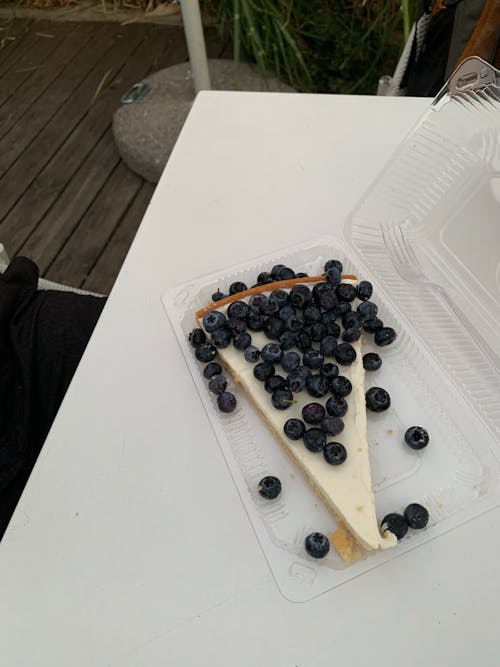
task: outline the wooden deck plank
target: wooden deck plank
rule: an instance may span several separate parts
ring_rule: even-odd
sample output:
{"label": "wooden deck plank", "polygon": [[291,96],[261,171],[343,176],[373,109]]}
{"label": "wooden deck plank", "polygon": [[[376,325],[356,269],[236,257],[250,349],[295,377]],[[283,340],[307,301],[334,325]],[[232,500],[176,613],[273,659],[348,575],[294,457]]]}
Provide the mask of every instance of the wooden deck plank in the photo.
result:
{"label": "wooden deck plank", "polygon": [[33,20],[5,20],[0,25],[0,45],[3,44],[0,48],[0,75],[5,71],[4,63],[13,57],[15,53],[19,56],[26,42],[34,32],[31,28]]}
{"label": "wooden deck plank", "polygon": [[106,294],[110,292],[144,215],[154,192],[155,186],[148,182],[144,182],[116,230],[109,240],[102,253],[87,278],[83,283],[83,288],[88,290]]}
{"label": "wooden deck plank", "polygon": [[[71,67],[73,60],[86,45],[93,33],[93,26],[89,24],[78,25],[74,24],[69,33],[60,40],[58,46],[22,86],[18,88],[0,108],[0,139],[7,134],[12,127],[46,90],[50,85],[67,67]],[[43,105],[44,100],[40,99],[40,105]]]}
{"label": "wooden deck plank", "polygon": [[120,162],[91,206],[83,217],[74,233],[46,274],[50,280],[64,282],[76,286],[83,284],[99,257],[102,249],[107,243],[142,185],[143,180],[128,169],[123,162]]}
{"label": "wooden deck plank", "polygon": [[[120,97],[132,84],[145,76],[150,68],[151,57],[163,48],[164,41],[163,30],[152,30],[142,41],[139,47],[127,58],[122,68],[111,81],[111,85],[100,94],[83,119],[61,148],[37,177],[31,187],[22,196],[0,225],[0,235],[10,238],[11,252],[17,252],[56,199],[95,145],[110,125],[113,112],[119,102]],[[50,225],[59,225],[71,229],[77,225],[79,218],[71,219],[63,215],[55,220],[50,217],[45,229]],[[29,246],[34,257],[39,258],[38,249],[33,245]],[[49,263],[44,250],[40,258],[45,264]],[[23,160],[19,163],[26,164],[27,160]],[[131,36],[126,40],[131,42]],[[44,196],[37,196],[37,192]]]}
{"label": "wooden deck plank", "polygon": [[[83,80],[71,96],[60,108],[36,138],[21,160],[16,161],[0,181],[2,196],[0,200],[0,220],[13,207],[19,198],[75,129],[83,118],[99,104],[91,106],[93,98],[106,75],[111,82],[127,58],[131,55],[142,38],[142,30],[134,30],[125,38],[115,39],[112,47]],[[93,144],[83,144],[84,156],[90,150],[103,133],[103,119],[95,118],[100,129]],[[61,175],[66,171],[64,160],[60,166]],[[12,137],[10,132],[6,138]],[[0,230],[5,226],[1,223]]]}
{"label": "wooden deck plank", "polygon": [[[12,193],[9,199],[5,199],[9,191],[6,182],[12,190],[12,174],[7,172],[19,157],[34,140],[41,137],[42,143],[45,136],[49,135],[49,139],[57,141],[57,135],[62,134],[64,140],[66,130],[70,132],[87,108],[106,69],[105,54],[117,44],[116,33],[112,26],[104,24],[98,27],[87,48],[79,54],[63,77],[59,77],[47,90],[43,105],[34,105],[20,118],[7,135],[0,140],[0,185],[3,195],[0,205],[0,221],[12,205]],[[19,187],[14,187],[14,202],[32,180],[32,172],[20,178]],[[43,164],[50,158],[54,150],[46,157],[42,154]],[[17,165],[17,171],[22,171],[22,166]],[[28,152],[23,158],[30,157]],[[17,176],[14,169],[14,181]],[[118,46],[123,43],[119,39]]]}

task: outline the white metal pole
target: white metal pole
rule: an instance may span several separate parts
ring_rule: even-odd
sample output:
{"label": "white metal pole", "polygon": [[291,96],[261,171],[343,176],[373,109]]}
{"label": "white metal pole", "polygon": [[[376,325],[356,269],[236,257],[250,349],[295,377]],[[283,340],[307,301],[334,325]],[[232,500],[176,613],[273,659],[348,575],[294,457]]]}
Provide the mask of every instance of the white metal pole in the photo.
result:
{"label": "white metal pole", "polygon": [[201,90],[210,90],[211,86],[202,24],[200,8],[198,0],[180,0],[184,29],[188,48],[191,70],[194,82],[195,94]]}

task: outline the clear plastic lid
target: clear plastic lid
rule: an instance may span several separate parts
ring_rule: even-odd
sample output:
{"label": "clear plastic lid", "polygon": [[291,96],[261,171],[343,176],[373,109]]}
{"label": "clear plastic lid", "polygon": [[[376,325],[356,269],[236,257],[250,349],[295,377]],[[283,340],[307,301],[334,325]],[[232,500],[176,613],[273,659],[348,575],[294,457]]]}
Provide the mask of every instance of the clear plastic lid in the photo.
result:
{"label": "clear plastic lid", "polygon": [[479,58],[473,56],[462,63],[349,218],[345,230],[346,240],[385,291],[387,297],[433,356],[437,367],[445,372],[495,435],[500,435],[500,72]]}

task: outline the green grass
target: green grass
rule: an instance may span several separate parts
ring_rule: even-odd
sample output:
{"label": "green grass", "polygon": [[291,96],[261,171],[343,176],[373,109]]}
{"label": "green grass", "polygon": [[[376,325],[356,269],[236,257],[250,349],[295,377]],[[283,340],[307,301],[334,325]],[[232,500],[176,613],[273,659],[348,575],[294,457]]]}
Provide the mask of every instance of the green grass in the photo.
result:
{"label": "green grass", "polygon": [[245,59],[255,62],[262,73],[273,73],[302,92],[375,93],[378,79],[383,74],[392,73],[402,47],[404,36],[411,24],[416,0],[305,0],[204,0],[203,5],[218,21],[224,33],[229,33],[233,41],[235,60]]}

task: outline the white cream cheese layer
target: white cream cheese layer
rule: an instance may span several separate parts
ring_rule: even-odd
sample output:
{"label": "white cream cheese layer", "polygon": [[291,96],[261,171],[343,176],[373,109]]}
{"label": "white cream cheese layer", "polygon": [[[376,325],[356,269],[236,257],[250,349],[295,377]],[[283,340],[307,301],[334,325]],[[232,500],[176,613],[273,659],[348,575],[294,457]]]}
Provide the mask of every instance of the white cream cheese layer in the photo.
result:
{"label": "white cream cheese layer", "polygon": [[[364,380],[361,345],[359,341],[353,344],[357,356],[352,366],[339,366],[339,373],[350,379],[353,388],[346,400],[349,408],[343,419],[345,425],[342,433],[337,436],[328,436],[327,441],[341,442],[347,450],[347,459],[343,464],[336,466],[328,464],[322,454],[309,451],[301,440],[293,441],[286,437],[283,431],[284,422],[291,418],[302,419],[302,407],[311,402],[318,402],[324,405],[331,394],[319,399],[311,397],[306,390],[294,395],[295,401],[289,409],[281,411],[273,407],[270,394],[265,391],[264,384],[256,379],[253,374],[254,365],[246,361],[243,354],[232,346],[219,350],[219,356],[233,376],[234,380],[243,386],[281,443],[303,471],[314,489],[330,509],[366,550],[393,547],[397,542],[396,537],[387,531],[383,537],[379,531],[372,488],[368,446]],[[252,344],[260,349],[270,341],[262,332],[251,332]],[[281,366],[276,365],[277,373],[286,376]],[[324,360],[336,363],[334,358]],[[226,313],[227,306],[219,310]]]}

